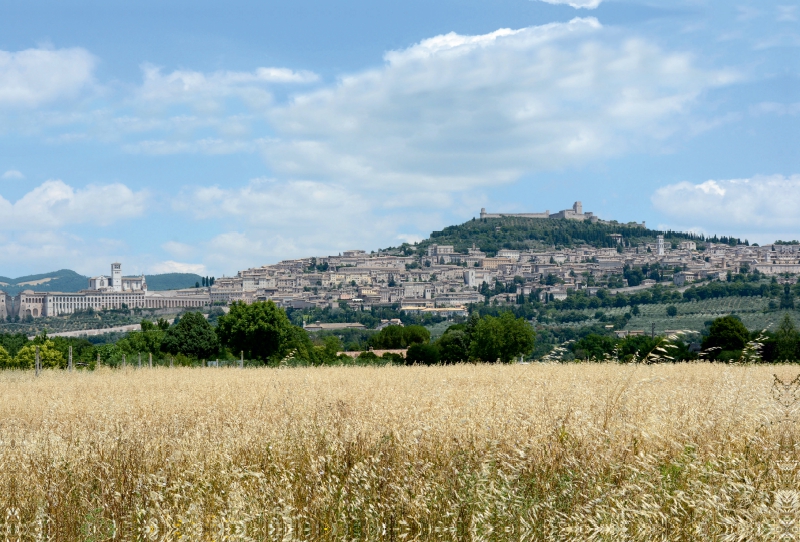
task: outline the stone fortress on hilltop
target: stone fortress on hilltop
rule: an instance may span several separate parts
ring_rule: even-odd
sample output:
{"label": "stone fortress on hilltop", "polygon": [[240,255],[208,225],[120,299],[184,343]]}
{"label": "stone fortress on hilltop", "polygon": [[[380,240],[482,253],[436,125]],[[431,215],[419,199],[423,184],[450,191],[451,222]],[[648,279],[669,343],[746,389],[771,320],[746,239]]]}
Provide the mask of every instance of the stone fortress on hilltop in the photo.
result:
{"label": "stone fortress on hilltop", "polygon": [[[554,219],[565,219],[586,221],[587,220],[593,223],[605,223],[591,212],[583,212],[581,201],[576,201],[571,209],[567,209],[551,214],[549,210],[546,210],[542,213],[487,213],[485,208],[481,208],[480,219],[489,218],[504,218],[508,217],[529,218]],[[644,220],[639,226],[646,227]]]}

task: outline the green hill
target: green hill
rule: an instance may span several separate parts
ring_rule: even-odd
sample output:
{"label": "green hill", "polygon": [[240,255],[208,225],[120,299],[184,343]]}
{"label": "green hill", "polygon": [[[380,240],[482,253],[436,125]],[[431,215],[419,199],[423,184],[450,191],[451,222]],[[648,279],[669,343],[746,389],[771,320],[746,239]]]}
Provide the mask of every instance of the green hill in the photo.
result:
{"label": "green hill", "polygon": [[[400,247],[408,253],[416,248],[419,253],[426,251],[430,244],[453,245],[457,252],[465,253],[473,244],[491,256],[501,249],[520,250],[558,248],[570,248],[585,244],[596,247],[614,247],[617,243],[610,235],[619,233],[626,245],[636,246],[641,243],[654,242],[657,235],[663,235],[666,242],[688,240],[699,242],[707,240],[702,236],[681,232],[652,230],[633,224],[625,224],[614,222],[592,222],[562,219],[504,217],[500,218],[474,219],[459,225],[447,227],[440,231],[433,231],[429,238],[412,247],[406,244]],[[739,243],[740,239],[714,236],[707,241]]]}
{"label": "green hill", "polygon": [[87,282],[88,278],[73,271],[66,269],[43,274],[31,275],[13,279],[4,277],[0,277],[0,289],[11,295],[15,295],[24,290],[74,292],[87,287]]}
{"label": "green hill", "polygon": [[165,273],[167,274],[149,275],[145,276],[146,281],[149,291],[154,291],[173,290],[194,287],[196,283],[201,283],[202,276],[189,273]]}
{"label": "green hill", "polygon": [[[15,278],[0,277],[0,291],[4,291],[13,296],[24,290],[33,290],[39,292],[76,292],[88,288],[88,277],[79,274],[71,270],[65,269],[58,271]],[[150,291],[170,290],[194,287],[196,283],[201,282],[201,276],[189,273],[166,273],[168,274],[145,275],[146,282]]]}

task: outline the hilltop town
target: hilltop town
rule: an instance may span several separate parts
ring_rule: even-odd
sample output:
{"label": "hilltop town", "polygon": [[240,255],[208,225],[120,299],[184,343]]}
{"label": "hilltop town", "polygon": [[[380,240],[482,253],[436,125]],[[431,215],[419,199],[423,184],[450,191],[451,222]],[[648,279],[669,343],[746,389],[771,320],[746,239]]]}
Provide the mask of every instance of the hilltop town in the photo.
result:
{"label": "hilltop town", "polygon": [[[570,291],[584,291],[590,296],[605,288],[612,293],[639,291],[660,283],[682,287],[701,280],[725,279],[729,273],[757,271],[764,275],[800,274],[800,245],[788,244],[753,246],[732,240],[715,242],[684,234],[647,231],[643,222],[595,231],[595,243],[571,243],[576,246],[521,249],[497,248],[489,253],[475,244],[459,251],[455,245],[432,242],[448,232],[437,232],[425,242],[372,252],[349,250],[339,254],[294,259],[239,271],[235,276],[218,278],[204,287],[164,292],[148,292],[144,277],[122,277],[120,264],[112,264],[111,275],[90,278],[87,290],[75,293],[25,291],[13,298],[0,291],[0,318],[58,316],[86,309],[143,308],[186,308],[270,300],[285,308],[299,309],[348,307],[359,311],[378,307],[392,307],[406,313],[448,317],[468,315],[468,306],[488,300],[501,304],[516,303],[519,296],[534,296],[541,302],[566,299]],[[601,221],[592,213],[584,213],[579,201],[572,208],[556,213],[489,214],[482,208],[479,221],[498,236],[512,226],[532,227],[544,220],[549,227],[584,222],[595,228],[616,223]]]}
{"label": "hilltop town", "polygon": [[[334,307],[342,303],[359,310],[382,306],[399,306],[402,311],[423,314],[466,315],[468,305],[485,301],[486,286],[503,285],[506,293],[495,295],[493,301],[514,304],[516,296],[535,294],[541,302],[566,298],[569,290],[584,290],[591,296],[604,287],[614,292],[644,290],[660,282],[680,287],[702,280],[726,278],[728,273],[757,270],[766,276],[800,272],[800,245],[776,245],[756,246],[685,239],[665,239],[665,235],[658,235],[649,243],[631,243],[621,234],[610,233],[605,240],[606,247],[584,245],[565,248],[518,250],[500,248],[491,255],[475,245],[460,252],[454,246],[429,242],[369,253],[361,250],[350,250],[337,255],[303,258],[242,270],[236,276],[218,278],[208,292],[213,303],[246,302],[269,299],[286,308]],[[482,210],[481,221],[495,221],[499,229],[503,228],[503,219],[598,221],[592,213],[583,213],[579,201],[571,209],[554,215],[510,214],[489,214]],[[645,269],[650,272],[640,280],[623,277],[626,269]],[[642,223],[634,225],[644,232]]]}

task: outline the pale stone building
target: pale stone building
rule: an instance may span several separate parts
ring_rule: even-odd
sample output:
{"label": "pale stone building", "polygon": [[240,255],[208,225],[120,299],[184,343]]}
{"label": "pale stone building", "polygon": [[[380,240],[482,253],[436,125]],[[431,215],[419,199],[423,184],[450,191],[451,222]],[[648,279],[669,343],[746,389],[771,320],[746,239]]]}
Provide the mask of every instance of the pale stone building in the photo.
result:
{"label": "pale stone building", "polygon": [[11,315],[10,313],[12,305],[12,299],[5,291],[0,291],[0,320],[8,320]]}
{"label": "pale stone building", "polygon": [[146,291],[147,287],[144,275],[136,277],[126,277],[122,276],[121,263],[111,263],[111,275],[107,276],[103,275],[90,278],[88,288],[89,290],[107,292],[131,292]]}
{"label": "pale stone building", "polygon": [[26,289],[13,300],[14,314],[9,315],[24,318],[29,316],[35,318],[57,316],[88,310],[149,308],[154,309],[173,308],[177,309],[192,308],[201,308],[211,304],[211,299],[206,289],[190,289],[156,292],[148,292],[144,276],[136,277],[123,277],[120,263],[113,263],[110,277],[102,276],[89,278],[89,289],[78,292],[37,292]]}

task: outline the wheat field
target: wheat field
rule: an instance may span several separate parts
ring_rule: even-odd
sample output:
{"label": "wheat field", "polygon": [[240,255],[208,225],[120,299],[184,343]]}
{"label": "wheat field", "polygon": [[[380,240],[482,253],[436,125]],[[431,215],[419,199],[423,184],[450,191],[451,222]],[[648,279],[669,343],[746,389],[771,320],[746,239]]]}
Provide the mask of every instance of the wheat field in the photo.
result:
{"label": "wheat field", "polygon": [[[430,367],[351,367],[259,369],[155,369],[83,372],[45,371],[38,379],[30,372],[7,371],[0,374],[0,528],[6,540],[738,540],[792,540],[800,538],[800,494],[794,418],[798,368],[696,364],[637,366],[602,364],[533,364]],[[774,384],[773,372],[787,384]]]}

